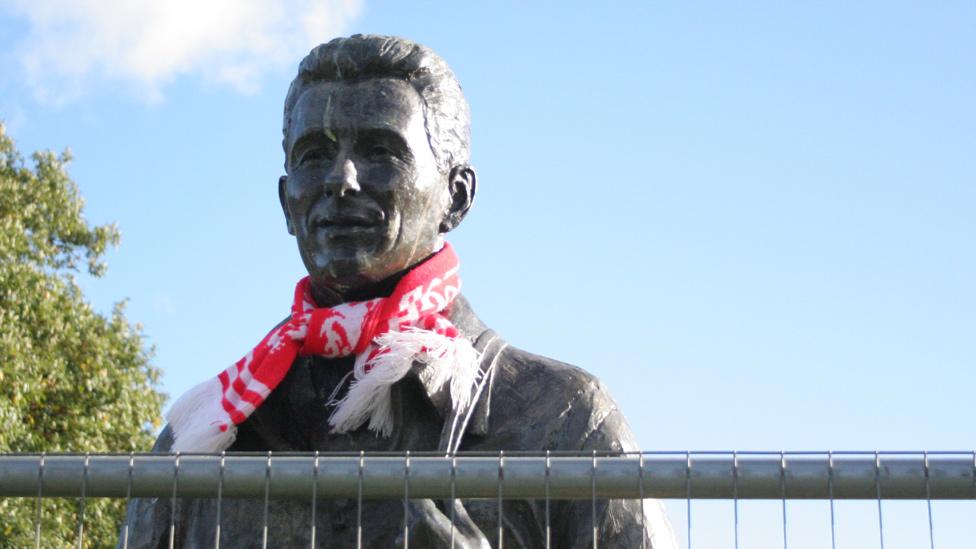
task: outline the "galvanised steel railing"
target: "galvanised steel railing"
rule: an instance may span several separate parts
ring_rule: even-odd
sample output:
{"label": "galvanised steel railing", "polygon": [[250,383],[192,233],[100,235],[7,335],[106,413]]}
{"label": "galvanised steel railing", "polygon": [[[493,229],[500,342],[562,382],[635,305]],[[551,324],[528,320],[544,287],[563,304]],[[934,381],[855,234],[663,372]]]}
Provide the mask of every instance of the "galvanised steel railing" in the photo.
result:
{"label": "galvanised steel railing", "polygon": [[[884,547],[885,531],[882,501],[917,500],[926,502],[930,547],[935,547],[932,500],[976,500],[976,452],[732,452],[550,453],[500,452],[496,454],[374,453],[319,453],[309,454],[14,454],[0,455],[0,497],[42,498],[147,497],[258,498],[266,502],[278,498],[349,498],[361,504],[364,499],[449,499],[546,500],[596,500],[610,498],[654,498],[686,501],[686,545],[692,546],[692,500],[732,500],[734,529],[731,546],[739,547],[739,502],[745,500],[779,500],[782,504],[783,548],[788,546],[787,500],[826,500],[830,507],[831,546],[836,547],[834,501],[841,500],[877,501],[877,527],[880,546]],[[976,546],[975,537],[960,542],[959,547]]]}

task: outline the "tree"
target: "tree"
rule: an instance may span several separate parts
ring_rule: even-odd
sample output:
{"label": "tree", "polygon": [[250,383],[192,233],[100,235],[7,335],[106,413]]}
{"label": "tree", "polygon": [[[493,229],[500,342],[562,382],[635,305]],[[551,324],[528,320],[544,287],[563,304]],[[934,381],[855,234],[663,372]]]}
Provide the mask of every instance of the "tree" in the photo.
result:
{"label": "tree", "polygon": [[[160,409],[165,396],[158,391],[159,370],[150,363],[151,349],[147,349],[139,326],[128,323],[120,302],[108,318],[97,313],[85,299],[74,277],[83,268],[94,277],[104,276],[106,266],[102,258],[107,248],[119,244],[119,233],[114,225],[90,226],[83,215],[83,200],[66,170],[71,154],[33,153],[33,168],[27,167],[0,123],[0,452],[112,452],[144,450],[153,444],[152,431],[160,425]],[[35,501],[9,498],[0,502],[0,547],[34,546]],[[121,524],[123,500],[91,499],[85,503],[85,545],[101,547],[114,545]],[[42,529],[44,547],[75,545],[77,502],[69,500],[44,501]]]}

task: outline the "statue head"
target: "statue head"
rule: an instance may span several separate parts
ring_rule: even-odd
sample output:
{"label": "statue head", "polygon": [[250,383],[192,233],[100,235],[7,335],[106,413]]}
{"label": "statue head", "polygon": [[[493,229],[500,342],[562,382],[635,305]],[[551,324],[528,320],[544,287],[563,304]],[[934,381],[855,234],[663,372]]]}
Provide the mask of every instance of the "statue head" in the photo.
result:
{"label": "statue head", "polygon": [[469,165],[470,115],[457,79],[444,60],[423,46],[396,37],[356,35],[317,46],[303,59],[285,100],[283,127],[286,175],[279,179],[279,195],[289,232],[296,237],[301,257],[311,277],[314,291],[346,295],[361,292],[388,280],[431,255],[441,243],[441,235],[457,226],[471,207],[476,189],[475,173]]}

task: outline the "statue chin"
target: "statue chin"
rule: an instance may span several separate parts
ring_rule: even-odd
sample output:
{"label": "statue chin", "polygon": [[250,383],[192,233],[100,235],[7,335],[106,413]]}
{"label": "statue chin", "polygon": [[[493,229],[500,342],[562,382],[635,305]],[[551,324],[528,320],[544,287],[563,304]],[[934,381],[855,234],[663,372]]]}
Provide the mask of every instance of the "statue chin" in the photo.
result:
{"label": "statue chin", "polygon": [[318,245],[300,247],[302,258],[311,279],[313,288],[339,294],[344,298],[360,300],[388,295],[405,272],[425,260],[443,247],[444,240],[439,233],[429,231],[435,235],[416,239],[412,242],[405,239],[349,238],[345,239],[333,238],[328,240],[328,246],[319,241],[308,242]]}
{"label": "statue chin", "polygon": [[[388,294],[399,279],[401,274],[411,266],[396,258],[368,253],[361,251],[356,252],[350,251],[317,255],[312,262],[306,262],[306,267],[309,273],[317,301],[321,298],[331,301],[329,294],[335,294],[342,301],[350,299],[367,299]],[[328,306],[322,302],[319,306]]]}

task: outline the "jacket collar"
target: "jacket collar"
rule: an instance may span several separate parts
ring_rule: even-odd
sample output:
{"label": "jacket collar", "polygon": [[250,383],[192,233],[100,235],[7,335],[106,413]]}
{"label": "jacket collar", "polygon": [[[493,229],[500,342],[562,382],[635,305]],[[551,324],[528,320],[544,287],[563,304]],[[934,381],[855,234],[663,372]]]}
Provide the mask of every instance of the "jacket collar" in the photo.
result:
{"label": "jacket collar", "polygon": [[464,336],[470,339],[481,356],[480,367],[482,374],[480,381],[473,389],[475,396],[473,403],[467,410],[455,410],[450,395],[449,383],[439,387],[434,387],[422,376],[414,375],[439,414],[445,421],[442,433],[442,447],[451,437],[451,431],[482,436],[488,433],[491,393],[495,372],[494,361],[505,343],[477,317],[471,308],[470,303],[459,294],[452,305],[450,320]]}

